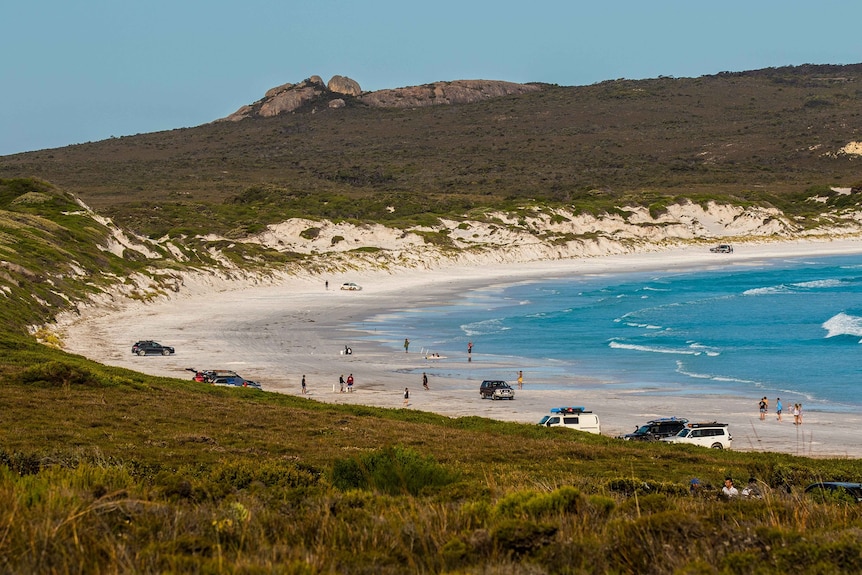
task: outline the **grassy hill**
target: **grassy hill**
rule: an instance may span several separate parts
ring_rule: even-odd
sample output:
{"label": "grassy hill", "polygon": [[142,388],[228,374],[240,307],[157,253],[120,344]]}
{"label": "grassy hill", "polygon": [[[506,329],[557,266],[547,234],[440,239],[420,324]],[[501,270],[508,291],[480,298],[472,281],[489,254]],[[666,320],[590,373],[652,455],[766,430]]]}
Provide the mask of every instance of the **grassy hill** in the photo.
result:
{"label": "grassy hill", "polygon": [[[215,124],[0,158],[0,477],[0,572],[9,573],[745,573],[787,572],[852,573],[862,572],[862,505],[835,498],[805,496],[801,488],[818,479],[862,480],[862,462],[631,443],[580,433],[471,418],[452,419],[413,411],[324,405],[296,397],[158,378],[100,365],[36,342],[34,330],[59,312],[112,288],[139,299],[170,290],[171,272],[218,266],[193,237],[209,231],[237,238],[290,216],[384,222],[395,227],[444,215],[469,218],[489,206],[500,210],[525,204],[570,206],[592,213],[624,204],[654,205],[681,197],[773,204],[800,218],[818,216],[804,199],[814,192],[829,198],[816,209],[855,208],[857,194],[832,195],[829,186],[859,188],[859,159],[835,152],[859,137],[860,66],[817,66],[722,75],[693,79],[618,80],[585,87],[544,86],[539,93],[469,105],[409,110],[368,109],[350,101],[342,110],[305,111],[279,118]],[[238,265],[258,269],[284,265],[289,256],[223,241]],[[722,479],[729,474],[740,484],[756,476],[763,498],[726,501],[717,496]],[[108,248],[119,241],[135,242],[135,235],[177,237],[178,258],[158,244],[146,244],[153,254]],[[693,476],[709,485],[698,496],[688,493]],[[78,196],[98,213],[84,211]]]}
{"label": "grassy hill", "polygon": [[[368,108],[349,98],[344,109],[327,109],[324,101],[312,102],[296,113],[265,119],[213,123],[197,127],[127,137],[0,158],[0,177],[39,177],[77,195],[97,211],[142,234],[153,236],[203,228],[217,233],[255,231],[260,225],[300,214],[324,218],[398,222],[436,214],[462,216],[475,208],[533,202],[572,205],[589,212],[627,203],[650,203],[660,198],[726,198],[738,202],[764,202],[792,212],[812,188],[860,187],[860,157],[839,153],[849,142],[862,140],[859,100],[862,93],[862,64],[846,66],[799,66],[692,78],[624,79],[577,87],[544,85],[540,92],[464,105],[409,109]],[[400,208],[392,214],[385,209],[392,204]]]}

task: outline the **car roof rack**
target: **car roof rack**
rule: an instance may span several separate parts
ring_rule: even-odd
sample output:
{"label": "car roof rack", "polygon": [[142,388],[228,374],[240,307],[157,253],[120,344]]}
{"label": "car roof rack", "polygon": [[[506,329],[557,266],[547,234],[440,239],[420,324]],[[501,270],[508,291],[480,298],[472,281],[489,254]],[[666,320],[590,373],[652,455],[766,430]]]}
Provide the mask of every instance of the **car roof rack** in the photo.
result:
{"label": "car roof rack", "polygon": [[672,422],[678,422],[685,423],[689,420],[685,418],[679,418],[674,416],[674,417],[657,418],[649,421],[648,423]]}
{"label": "car roof rack", "polygon": [[552,413],[592,413],[586,410],[584,406],[573,406],[571,407],[563,407],[551,408],[550,411]]}
{"label": "car roof rack", "polygon": [[697,422],[693,423],[688,423],[688,428],[709,427],[726,427],[730,424],[725,423],[713,422]]}

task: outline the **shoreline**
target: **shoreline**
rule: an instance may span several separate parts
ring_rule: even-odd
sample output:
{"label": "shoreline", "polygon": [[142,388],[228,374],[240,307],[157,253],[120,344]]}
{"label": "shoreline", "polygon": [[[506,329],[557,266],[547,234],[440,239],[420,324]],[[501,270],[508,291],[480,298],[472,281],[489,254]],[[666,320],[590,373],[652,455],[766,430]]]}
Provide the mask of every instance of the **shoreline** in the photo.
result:
{"label": "shoreline", "polygon": [[[404,387],[410,388],[410,408],[454,417],[471,415],[533,424],[553,406],[583,405],[600,415],[603,435],[614,436],[630,432],[651,418],[673,416],[730,423],[734,450],[772,452],[815,457],[862,458],[862,447],[855,440],[862,417],[854,413],[806,412],[803,425],[776,421],[773,404],[765,421],[759,421],[757,398],[715,394],[706,398],[663,388],[634,388],[579,378],[568,389],[531,388],[527,368],[524,390],[516,390],[515,401],[480,400],[477,386],[483,369],[511,370],[510,384],[520,366],[478,353],[439,360],[428,360],[417,351],[406,353],[381,343],[349,338],[354,323],[386,311],[433,303],[479,287],[499,286],[576,274],[601,275],[637,271],[702,269],[706,266],[744,266],[775,259],[862,253],[862,240],[806,241],[738,244],[735,254],[713,254],[700,245],[650,252],[549,261],[401,271],[396,274],[380,271],[334,273],[313,278],[291,277],[269,286],[245,286],[219,291],[207,285],[190,285],[187,293],[153,303],[128,302],[120,306],[84,308],[80,316],[65,315],[57,324],[67,351],[104,363],[154,375],[191,379],[186,369],[234,369],[248,379],[259,381],[267,391],[301,395],[300,379],[307,376],[309,399],[326,402],[402,408]],[[178,349],[174,356],[137,357],[130,354],[131,343],[139,339],[154,339]],[[421,371],[475,373],[478,380],[431,376],[429,391],[421,388]],[[342,373],[357,378],[354,393],[338,393],[338,378]],[[349,280],[364,286],[362,291],[352,292],[336,289]],[[354,354],[341,353],[349,343]]]}

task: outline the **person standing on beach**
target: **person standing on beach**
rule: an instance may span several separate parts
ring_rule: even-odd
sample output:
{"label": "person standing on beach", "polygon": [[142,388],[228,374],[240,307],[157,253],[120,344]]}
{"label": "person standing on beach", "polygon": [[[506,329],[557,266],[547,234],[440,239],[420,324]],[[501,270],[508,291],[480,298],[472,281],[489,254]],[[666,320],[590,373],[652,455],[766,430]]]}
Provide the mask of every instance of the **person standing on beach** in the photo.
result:
{"label": "person standing on beach", "polygon": [[410,342],[408,338],[405,338],[404,343],[405,354],[406,353],[408,353],[408,350]]}
{"label": "person standing on beach", "polygon": [[782,404],[780,398],[776,398],[776,405],[777,421],[781,422],[782,420]]}
{"label": "person standing on beach", "polygon": [[354,379],[352,373],[350,373],[346,381],[347,385],[347,389],[348,393],[353,391]]}
{"label": "person standing on beach", "polygon": [[798,402],[794,404],[792,409],[792,413],[794,420],[794,425],[799,425],[800,421],[799,420],[799,415],[800,411]]}
{"label": "person standing on beach", "polygon": [[522,389],[523,385],[523,372],[519,370],[517,380],[519,390]]}
{"label": "person standing on beach", "polygon": [[468,355],[471,355],[473,346],[473,344],[470,340],[470,342],[468,342],[467,349]]}
{"label": "person standing on beach", "polygon": [[405,406],[405,407],[409,405],[409,389],[405,387],[404,393],[403,396],[403,406]]}
{"label": "person standing on beach", "polygon": [[429,389],[428,384],[428,379],[427,374],[423,372],[422,379],[422,384],[424,389],[427,390]]}
{"label": "person standing on beach", "polygon": [[766,415],[768,408],[768,402],[765,396],[760,400],[759,405],[760,419],[761,421],[765,420]]}
{"label": "person standing on beach", "polygon": [[343,373],[339,378],[340,389],[340,393],[344,393],[345,391],[345,381]]}
{"label": "person standing on beach", "polygon": [[301,387],[301,392],[302,394],[306,394],[307,393],[306,384],[306,379],[305,375],[302,376]]}

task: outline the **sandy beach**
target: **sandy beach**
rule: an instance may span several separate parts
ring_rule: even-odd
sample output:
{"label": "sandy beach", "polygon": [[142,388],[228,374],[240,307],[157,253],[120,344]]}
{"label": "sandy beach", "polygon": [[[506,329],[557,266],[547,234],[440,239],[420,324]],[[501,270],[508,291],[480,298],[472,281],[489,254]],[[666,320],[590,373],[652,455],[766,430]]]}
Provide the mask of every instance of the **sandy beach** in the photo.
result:
{"label": "sandy beach", "polygon": [[[128,302],[82,308],[80,315],[65,314],[55,328],[69,351],[105,364],[124,367],[148,374],[192,379],[187,369],[232,369],[249,379],[259,381],[267,391],[301,395],[301,376],[306,375],[309,400],[402,408],[404,387],[410,388],[410,408],[452,416],[472,415],[533,424],[553,406],[582,405],[601,415],[602,435],[613,436],[633,431],[636,426],[656,417],[679,416],[695,421],[721,421],[730,424],[735,451],[769,451],[815,457],[862,457],[861,414],[851,413],[808,412],[801,427],[793,424],[791,415],[777,422],[770,397],[770,414],[760,422],[757,406],[759,397],[715,396],[708,398],[671,395],[660,389],[624,389],[583,378],[573,391],[570,380],[565,390],[542,384],[542,389],[531,388],[529,366],[502,365],[480,353],[439,359],[427,359],[420,351],[423,342],[414,341],[409,352],[361,340],[347,327],[377,313],[437,302],[472,288],[580,274],[609,274],[634,271],[702,269],[719,265],[748,266],[767,259],[862,253],[862,240],[844,240],[737,244],[734,254],[712,254],[703,245],[634,254],[551,261],[387,272],[357,272],[315,277],[287,277],[271,285],[218,287],[189,279],[180,293],[152,303]],[[513,385],[518,369],[524,369],[525,385],[513,401],[480,400],[477,387],[484,370],[510,371]],[[131,344],[140,339],[154,339],[177,349],[174,356],[136,357],[130,353]],[[353,393],[339,393],[338,378],[352,373],[357,383]],[[454,372],[476,374],[468,380],[441,376],[449,367]],[[422,370],[435,370],[427,390],[421,389]],[[338,286],[349,281],[362,285],[362,291],[341,291]],[[347,344],[354,350],[350,356],[342,353]]]}

